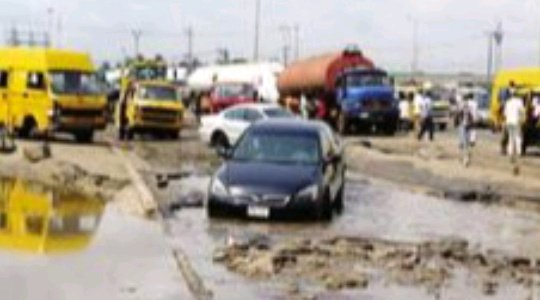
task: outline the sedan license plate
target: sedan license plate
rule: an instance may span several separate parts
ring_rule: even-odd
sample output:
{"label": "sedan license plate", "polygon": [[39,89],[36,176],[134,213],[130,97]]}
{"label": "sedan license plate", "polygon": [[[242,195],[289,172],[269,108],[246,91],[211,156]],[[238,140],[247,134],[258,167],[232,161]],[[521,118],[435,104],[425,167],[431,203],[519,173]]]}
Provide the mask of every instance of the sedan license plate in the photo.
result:
{"label": "sedan license plate", "polygon": [[364,112],[360,114],[360,118],[363,119],[367,119],[371,116],[370,115],[368,112]]}
{"label": "sedan license plate", "polygon": [[247,212],[248,216],[250,217],[257,218],[268,219],[270,216],[270,209],[267,207],[253,206],[249,206]]}

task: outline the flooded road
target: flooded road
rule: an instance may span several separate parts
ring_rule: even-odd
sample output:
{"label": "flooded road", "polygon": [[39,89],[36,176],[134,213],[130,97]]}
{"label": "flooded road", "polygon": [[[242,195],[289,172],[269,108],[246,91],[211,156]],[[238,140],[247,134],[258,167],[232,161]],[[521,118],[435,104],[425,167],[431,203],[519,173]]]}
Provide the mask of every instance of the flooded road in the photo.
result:
{"label": "flooded road", "polygon": [[[260,298],[283,299],[309,297],[320,299],[402,299],[406,297],[418,299],[527,299],[537,288],[538,268],[520,270],[513,263],[536,264],[540,242],[540,218],[538,214],[473,203],[461,203],[405,192],[394,186],[348,181],[345,210],[330,223],[299,223],[259,222],[233,219],[209,220],[203,209],[188,208],[178,211],[167,220],[168,231],[174,244],[186,253],[194,267],[217,299],[247,299]],[[366,281],[351,281],[352,288],[331,285],[337,275],[357,272]],[[408,270],[400,256],[418,253],[418,266]],[[276,270],[275,259],[291,259],[290,253],[295,253],[291,264],[285,263]],[[187,182],[200,184],[201,194],[205,191],[204,180],[190,178]],[[372,253],[358,253],[355,244],[373,249]],[[309,268],[316,259],[323,259],[320,269]],[[168,186],[173,190],[186,184],[181,181]],[[272,259],[271,271],[266,271],[265,259]],[[330,249],[326,256],[318,257],[321,248]],[[343,255],[344,251],[356,254],[349,256]],[[389,253],[400,258],[390,257]],[[316,273],[323,270],[324,274]]]}
{"label": "flooded road", "polygon": [[100,199],[84,197],[76,193],[56,190],[14,179],[0,179],[0,283],[0,293],[3,299],[190,299],[181,277],[159,226],[150,222],[121,214],[106,205]]}

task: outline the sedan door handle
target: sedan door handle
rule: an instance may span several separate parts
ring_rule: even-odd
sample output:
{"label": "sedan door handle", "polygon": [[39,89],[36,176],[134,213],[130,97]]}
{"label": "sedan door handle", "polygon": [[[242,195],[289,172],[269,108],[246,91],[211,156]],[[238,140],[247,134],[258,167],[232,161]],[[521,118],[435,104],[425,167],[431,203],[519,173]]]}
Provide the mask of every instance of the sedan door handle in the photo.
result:
{"label": "sedan door handle", "polygon": [[22,94],[23,98],[28,98],[29,94],[28,93],[24,93]]}

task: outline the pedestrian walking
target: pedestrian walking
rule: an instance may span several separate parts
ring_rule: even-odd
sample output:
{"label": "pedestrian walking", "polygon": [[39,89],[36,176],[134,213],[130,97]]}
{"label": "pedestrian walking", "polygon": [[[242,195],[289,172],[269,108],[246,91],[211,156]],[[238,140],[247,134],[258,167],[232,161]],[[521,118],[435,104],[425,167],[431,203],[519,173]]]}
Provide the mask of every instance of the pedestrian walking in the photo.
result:
{"label": "pedestrian walking", "polygon": [[308,99],[305,94],[302,94],[300,97],[300,109],[301,115],[303,119],[309,119],[309,114]]}
{"label": "pedestrian walking", "polygon": [[509,87],[500,91],[499,97],[501,100],[501,104],[499,110],[499,115],[502,121],[502,125],[501,146],[501,154],[506,155],[508,147],[508,134],[506,126],[504,120],[504,111],[506,103],[516,91],[516,87],[515,83],[512,79],[509,83]]}
{"label": "pedestrian walking", "polygon": [[511,162],[514,166],[514,173],[517,175],[519,171],[518,157],[521,155],[522,143],[523,140],[521,126],[525,111],[525,107],[522,99],[517,96],[515,88],[510,91],[510,98],[506,102],[504,108],[505,127],[507,132],[508,137],[507,154],[509,155]]}
{"label": "pedestrian walking", "polygon": [[461,153],[462,162],[465,167],[467,167],[470,165],[472,157],[472,147],[474,147],[476,137],[474,129],[475,112],[476,106],[472,94],[465,95],[464,101],[461,101],[458,107],[457,122],[458,126],[459,138],[459,146]]}
{"label": "pedestrian walking", "polygon": [[432,113],[432,100],[429,94],[422,89],[415,99],[415,103],[420,119],[420,130],[417,137],[420,142],[423,139],[425,134],[428,134],[430,142],[434,140],[434,125]]}
{"label": "pedestrian walking", "polygon": [[192,100],[194,105],[194,109],[197,125],[200,125],[201,121],[202,109],[202,97],[201,97],[193,92],[191,92],[190,96],[191,102]]}
{"label": "pedestrian walking", "polygon": [[399,92],[399,100],[400,122],[400,130],[404,131],[405,132],[409,131],[412,126],[411,107],[411,102],[413,101],[409,101],[408,96],[405,92]]}

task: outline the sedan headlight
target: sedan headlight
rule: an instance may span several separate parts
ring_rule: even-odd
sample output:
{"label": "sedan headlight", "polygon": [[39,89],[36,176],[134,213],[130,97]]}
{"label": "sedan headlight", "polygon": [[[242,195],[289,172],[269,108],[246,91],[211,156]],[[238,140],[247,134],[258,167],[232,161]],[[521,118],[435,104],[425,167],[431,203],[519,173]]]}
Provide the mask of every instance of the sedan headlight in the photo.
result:
{"label": "sedan headlight", "polygon": [[314,184],[307,187],[298,192],[297,195],[298,198],[308,198],[312,200],[314,200],[318,199],[319,191],[319,189],[318,185]]}
{"label": "sedan headlight", "polygon": [[214,178],[211,184],[210,191],[211,194],[217,196],[221,197],[225,197],[229,195],[228,189],[227,188],[218,178]]}

